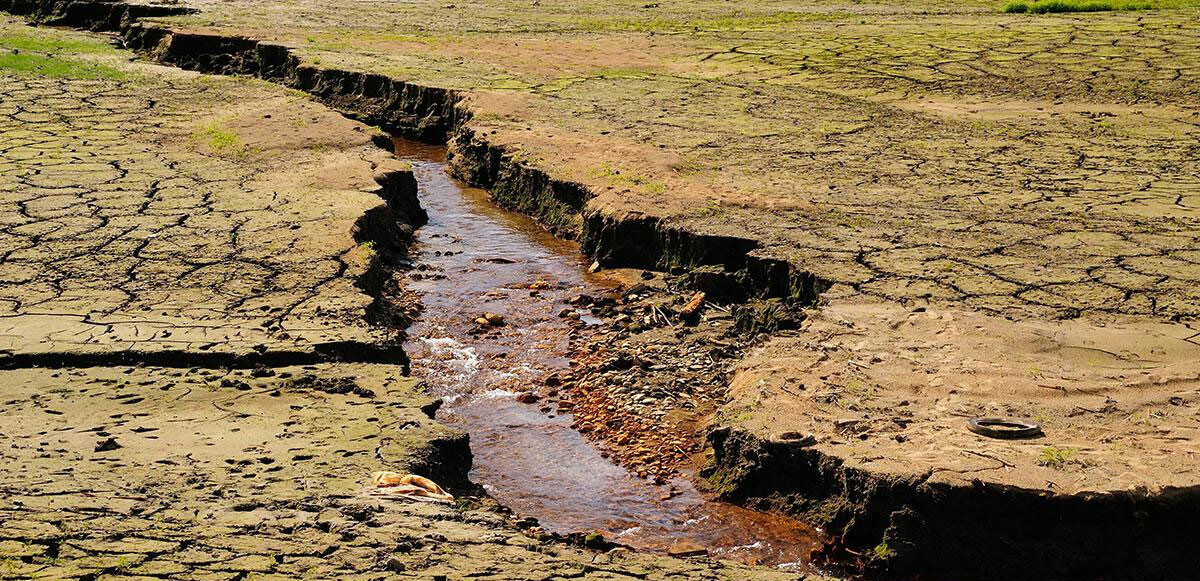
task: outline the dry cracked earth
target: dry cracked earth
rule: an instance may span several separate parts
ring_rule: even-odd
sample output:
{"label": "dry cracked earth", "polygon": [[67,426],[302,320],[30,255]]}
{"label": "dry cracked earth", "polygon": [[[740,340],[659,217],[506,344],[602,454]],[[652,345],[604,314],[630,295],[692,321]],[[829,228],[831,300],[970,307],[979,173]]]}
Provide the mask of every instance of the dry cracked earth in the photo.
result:
{"label": "dry cracked earth", "polygon": [[[625,217],[649,216],[688,230],[756,241],[756,254],[783,259],[833,285],[798,335],[774,337],[748,353],[715,420],[771,440],[788,431],[815,435],[819,452],[874,473],[1017,486],[1047,494],[1195,488],[1200,375],[1194,365],[1200,346],[1200,100],[1200,7],[1190,0],[1159,2],[1154,10],[1041,16],[1001,14],[999,2],[606,2],[433,1],[287,2],[187,0],[197,13],[156,22],[193,32],[240,35],[287,44],[307,64],[367,71],[467,92],[473,138],[508,148],[510,158],[589,188],[587,211]],[[283,353],[306,358],[331,346],[387,344],[359,315],[368,299],[353,287],[371,255],[349,235],[354,220],[377,202],[370,177],[381,160],[369,132],[284,92],[251,82],[183,76],[100,51],[8,39],[15,52],[4,56],[3,146],[5,347],[16,362],[58,352]],[[983,439],[964,430],[967,417],[986,414],[1021,416],[1042,423],[1046,438],[1024,443]],[[90,65],[29,68],[28,56],[87,52]],[[324,146],[312,145],[327,127],[340,127]],[[571,563],[590,558],[566,550]]]}
{"label": "dry cracked earth", "polygon": [[[822,315],[814,338],[776,342],[765,350],[794,366],[748,361],[735,385],[764,384],[764,389],[736,389],[717,421],[728,424],[774,406],[824,412],[748,423],[763,438],[794,429],[827,434],[831,452],[858,465],[909,449],[890,429],[866,430],[875,421],[930,433],[922,461],[886,469],[917,475],[936,470],[1053,490],[1114,490],[1196,482],[1173,473],[1168,462],[1140,472],[1127,464],[1131,456],[1197,458],[1195,400],[1200,378],[1188,364],[1200,340],[1200,191],[1199,8],[1192,2],[1161,2],[1151,11],[1038,15],[1003,14],[995,2],[693,2],[410,2],[401,11],[375,2],[321,3],[193,0],[197,13],[162,21],[192,31],[243,35],[285,44],[309,64],[376,72],[469,93],[472,139],[510,148],[512,159],[587,186],[592,194],[585,211],[627,218],[651,217],[688,230],[755,241],[753,254],[783,259],[833,285],[822,301],[841,310]],[[959,435],[967,418],[985,412],[1040,419],[1051,436],[1030,449],[977,439],[947,446],[942,428]],[[1073,451],[1090,472],[1086,477],[1037,468],[1045,444]],[[1138,434],[1134,448],[1071,420],[1082,413],[1102,429]],[[975,330],[910,321],[923,310],[953,321],[979,321]],[[922,422],[897,414],[890,400],[936,411]],[[987,332],[1014,339],[1005,345],[1022,364],[1002,360]],[[623,352],[636,358],[654,350],[650,333]],[[830,360],[807,362],[815,344]],[[807,392],[782,388],[790,381],[818,388]],[[908,371],[883,363],[914,360]],[[628,400],[610,384],[606,398]],[[981,380],[977,361],[993,366]]]}
{"label": "dry cracked earth", "polygon": [[165,20],[189,30],[246,35],[287,44],[313,64],[390,74],[410,81],[471,91],[475,133],[519,151],[520,159],[586,185],[597,195],[588,206],[621,215],[650,214],[694,230],[757,239],[760,254],[777,256],[872,300],[951,303],[1008,317],[1075,317],[1083,313],[1136,314],[1184,321],[1200,315],[1197,287],[1197,76],[1200,72],[1196,8],[1186,5],[1143,12],[1045,16],[1005,15],[991,2],[916,4],[900,1],[828,5],[789,1],[746,4],[717,3],[412,2],[399,11],[372,1],[334,4],[193,1],[198,14]]}
{"label": "dry cracked earth", "polygon": [[[259,351],[310,351],[322,344],[342,342],[370,343],[374,337],[359,314],[366,299],[353,284],[371,256],[348,236],[356,218],[380,201],[370,190],[372,170],[388,155],[371,145],[370,132],[296,96],[255,84],[186,76],[136,63],[117,67],[100,61],[86,79],[40,75],[37,70],[2,78],[4,98],[0,118],[0,189],[3,193],[1,348],[11,354],[152,352],[161,351],[243,354]],[[55,69],[54,56],[38,56],[69,53],[77,41],[23,40],[30,32],[16,32],[10,56],[47,61],[45,70]]]}
{"label": "dry cracked earth", "polygon": [[[381,201],[372,175],[397,165],[372,143],[376,132],[275,86],[248,80],[211,77],[151,65],[110,47],[108,37],[34,28],[7,17],[0,21],[0,255],[4,368],[0,373],[0,578],[7,579],[495,579],[787,579],[781,572],[623,552],[595,553],[521,532],[486,498],[446,505],[367,497],[365,488],[374,469],[417,470],[446,481],[463,477],[465,436],[429,419],[431,400],[386,349],[391,336],[366,324],[363,311],[370,300],[355,284],[370,264],[372,247],[354,241],[354,222]],[[325,363],[329,345],[351,345],[379,356],[361,363]]]}

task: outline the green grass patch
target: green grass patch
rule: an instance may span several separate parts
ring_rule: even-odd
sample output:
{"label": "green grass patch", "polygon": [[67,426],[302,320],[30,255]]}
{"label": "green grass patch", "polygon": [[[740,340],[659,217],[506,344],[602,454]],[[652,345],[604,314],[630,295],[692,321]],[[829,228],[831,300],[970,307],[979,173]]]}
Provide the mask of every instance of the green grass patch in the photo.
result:
{"label": "green grass patch", "polygon": [[105,42],[63,34],[42,34],[35,31],[31,34],[23,33],[0,34],[0,72],[16,75],[76,79],[123,79],[129,77],[128,73],[113,67],[77,57],[83,55],[116,55],[118,50]]}
{"label": "green grass patch", "polygon": [[242,158],[252,153],[252,149],[245,144],[236,133],[223,127],[218,122],[212,122],[195,131],[192,136],[193,141],[201,143],[207,146],[209,150],[216,154],[229,157]]}
{"label": "green grass patch", "polygon": [[1149,2],[1136,0],[1045,0],[1028,2],[1023,0],[1015,0],[1004,5],[1003,12],[1008,13],[1025,13],[1036,14],[1082,12],[1125,11],[1149,10],[1155,8],[1155,5]]}
{"label": "green grass patch", "polygon": [[599,166],[591,168],[588,173],[591,177],[601,179],[614,186],[642,190],[652,194],[660,194],[666,192],[666,183],[649,178],[628,170],[623,171],[606,163]]}
{"label": "green grass patch", "polygon": [[0,34],[0,49],[17,50],[24,52],[83,54],[115,53],[116,49],[109,44],[97,40],[22,34]]}
{"label": "green grass patch", "polygon": [[119,80],[128,78],[128,73],[109,66],[51,55],[7,49],[0,49],[0,72],[16,75],[74,79],[104,79]]}

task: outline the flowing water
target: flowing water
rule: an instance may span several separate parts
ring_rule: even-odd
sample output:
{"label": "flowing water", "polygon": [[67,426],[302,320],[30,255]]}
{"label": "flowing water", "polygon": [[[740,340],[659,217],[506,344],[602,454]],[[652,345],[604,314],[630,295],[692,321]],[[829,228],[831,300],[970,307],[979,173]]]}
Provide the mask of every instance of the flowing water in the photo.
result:
{"label": "flowing water", "polygon": [[[408,350],[414,374],[426,380],[432,393],[445,399],[438,418],[469,432],[474,459],[471,479],[518,514],[535,518],[548,530],[560,533],[601,530],[608,539],[641,549],[662,550],[683,539],[705,547],[717,557],[811,571],[803,560],[817,542],[818,532],[792,520],[707,500],[684,478],[663,486],[638,478],[608,460],[571,426],[570,418],[518,402],[515,398],[546,374],[568,368],[567,351],[571,327],[558,315],[570,297],[615,286],[601,275],[590,275],[576,245],[553,237],[527,217],[495,207],[481,190],[467,187],[447,176],[443,149],[397,139],[396,156],[412,162],[429,222],[417,231],[409,288],[421,294],[424,310],[409,329]],[[485,312],[501,314],[507,325],[482,332],[475,319]],[[550,286],[531,292],[530,285],[540,281]]]}

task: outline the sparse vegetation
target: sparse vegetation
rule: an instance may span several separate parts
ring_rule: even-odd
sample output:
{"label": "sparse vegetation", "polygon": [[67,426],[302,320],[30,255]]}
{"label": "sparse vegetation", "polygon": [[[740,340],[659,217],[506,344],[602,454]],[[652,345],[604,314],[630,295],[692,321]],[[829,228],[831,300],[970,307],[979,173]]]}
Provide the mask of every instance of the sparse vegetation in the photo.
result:
{"label": "sparse vegetation", "polygon": [[23,52],[59,53],[76,55],[81,54],[95,54],[115,51],[112,47],[106,43],[93,39],[60,38],[19,33],[0,35],[0,47]]}
{"label": "sparse vegetation", "polygon": [[373,241],[365,241],[360,243],[350,252],[349,259],[355,265],[365,268],[374,260],[376,253],[375,245]]}
{"label": "sparse vegetation", "polygon": [[867,384],[859,380],[851,380],[846,385],[846,390],[853,395],[859,398],[868,399],[875,397],[877,393],[875,386]]}
{"label": "sparse vegetation", "polygon": [[12,74],[56,78],[85,79],[104,79],[119,80],[128,77],[127,73],[112,67],[78,60],[63,58],[53,55],[28,52],[17,49],[10,49],[0,52],[0,71]]}
{"label": "sparse vegetation", "polygon": [[248,147],[235,132],[224,127],[219,123],[214,121],[203,126],[192,134],[193,141],[203,144],[212,152],[218,155],[239,158],[245,157],[253,152],[252,148]]}
{"label": "sparse vegetation", "polygon": [[873,553],[874,557],[881,560],[885,560],[895,556],[897,552],[889,546],[885,539],[873,548]]}
{"label": "sparse vegetation", "polygon": [[83,55],[98,55],[115,51],[112,47],[98,40],[44,36],[37,34],[16,33],[0,35],[0,72],[25,76],[78,79],[110,79],[119,80],[128,77],[127,73],[116,68],[76,57]]}
{"label": "sparse vegetation", "polygon": [[639,189],[652,194],[663,194],[666,190],[665,182],[654,180],[642,175],[610,165],[606,163],[592,169],[588,172],[592,177],[599,178],[617,187],[623,187],[633,189]]}
{"label": "sparse vegetation", "polygon": [[1077,450],[1070,448],[1059,448],[1055,446],[1047,446],[1042,449],[1041,458],[1037,461],[1038,465],[1047,467],[1058,470],[1063,470],[1072,464],[1079,465],[1084,464],[1076,458]]}
{"label": "sparse vegetation", "polygon": [[1151,10],[1155,7],[1149,2],[1130,0],[1047,0],[1027,2],[1023,0],[1016,0],[1006,4],[1002,10],[1006,13],[1028,13],[1035,14],[1081,12],[1124,11]]}
{"label": "sparse vegetation", "polygon": [[838,15],[829,13],[811,12],[787,12],[753,15],[739,12],[726,16],[717,16],[710,18],[685,18],[681,19],[663,18],[619,19],[615,20],[599,19],[583,20],[579,26],[585,30],[613,30],[667,33],[689,31],[738,31],[774,28],[796,23],[836,19]]}

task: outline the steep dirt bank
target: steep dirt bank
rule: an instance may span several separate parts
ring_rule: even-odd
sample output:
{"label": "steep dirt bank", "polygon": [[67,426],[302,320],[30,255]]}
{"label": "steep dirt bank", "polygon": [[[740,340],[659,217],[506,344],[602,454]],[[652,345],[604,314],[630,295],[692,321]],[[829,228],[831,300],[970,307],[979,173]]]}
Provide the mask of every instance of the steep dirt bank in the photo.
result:
{"label": "steep dirt bank", "polygon": [[[1189,563],[1194,542],[1179,532],[1200,516],[1196,435],[1200,430],[1200,346],[1179,335],[1177,326],[1128,317],[1097,321],[1008,321],[962,310],[834,301],[805,320],[798,332],[777,336],[749,351],[734,373],[718,428],[709,437],[715,455],[706,475],[723,498],[802,515],[832,532],[831,556],[855,555],[872,571],[937,578],[1008,579],[1016,576],[1043,579],[1195,579],[1199,573]],[[988,438],[968,429],[969,418],[1020,417],[1040,423],[1041,435],[1022,439]]]}
{"label": "steep dirt bank", "polygon": [[1200,514],[1200,495],[1195,487],[1169,488],[1156,494],[1129,492],[1067,495],[976,481],[972,484],[928,482],[929,475],[892,475],[845,466],[841,458],[791,442],[767,440],[745,431],[718,429],[709,434],[716,460],[705,472],[723,500],[801,516],[837,535],[826,553],[830,559],[858,561],[869,574],[908,578],[1001,580],[1014,579],[1197,579],[1197,572],[1188,564],[1195,549],[1187,534],[1181,535]]}

